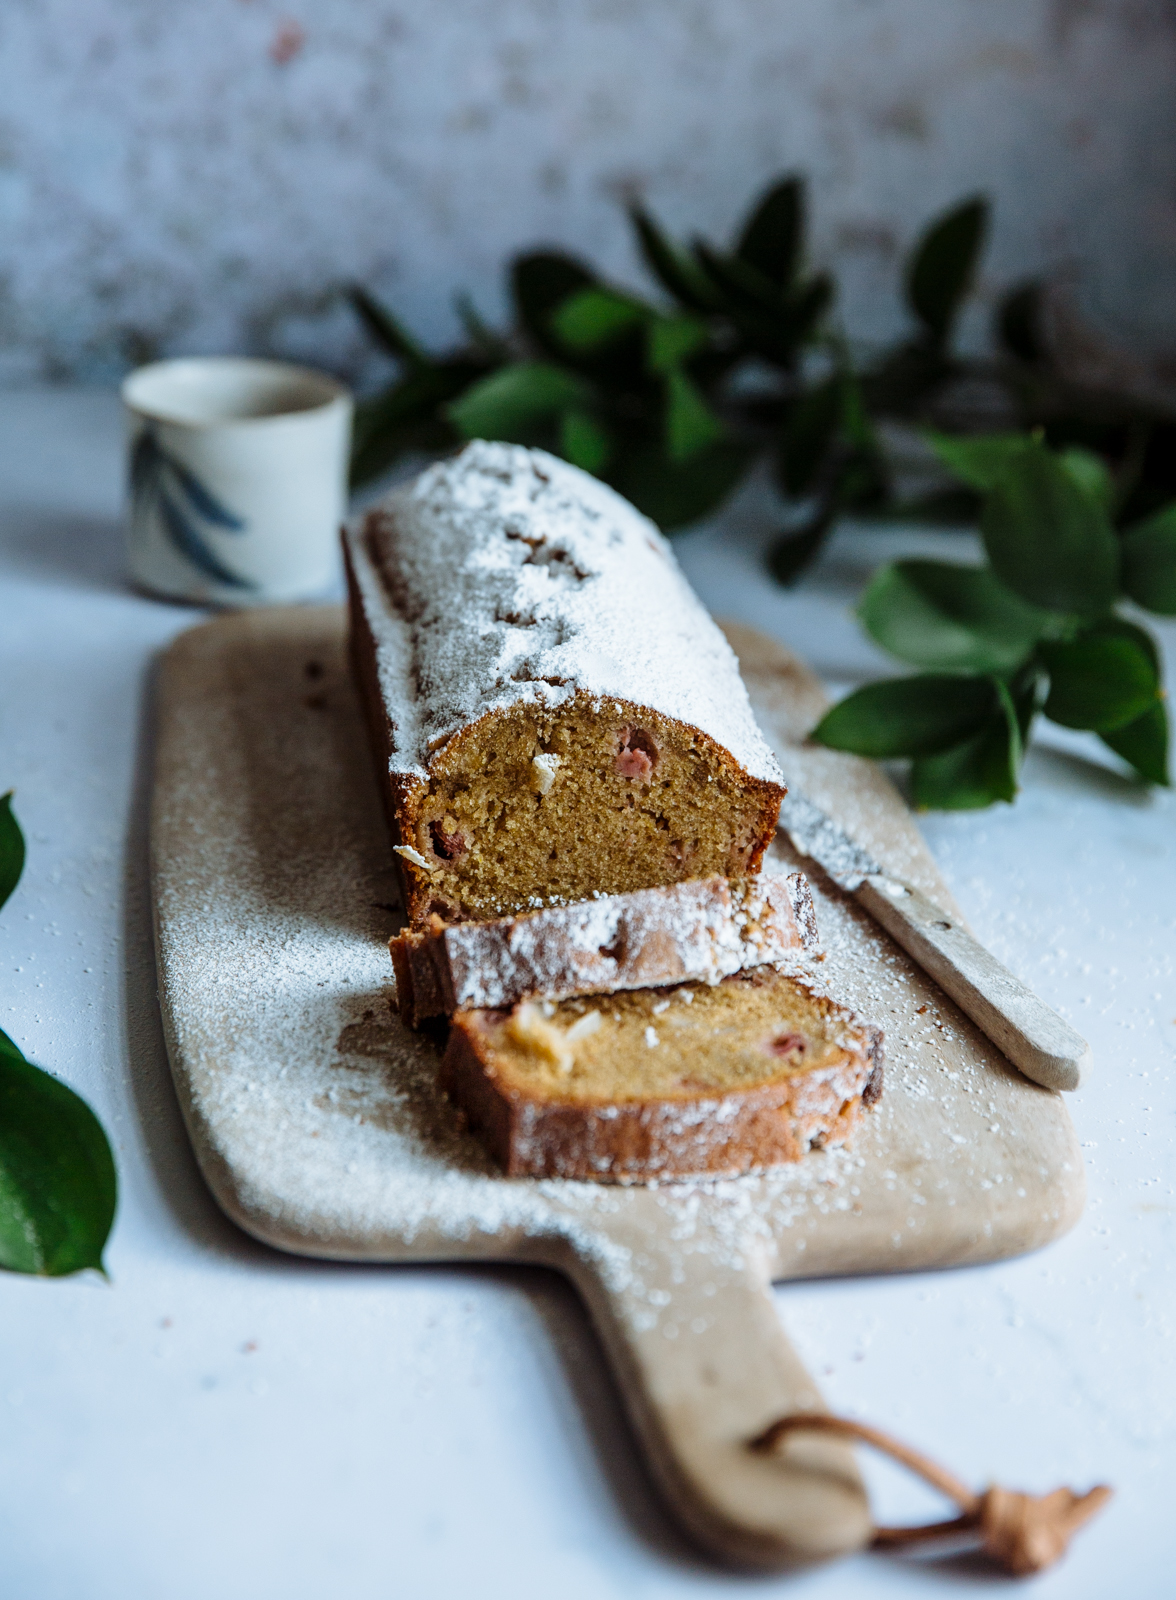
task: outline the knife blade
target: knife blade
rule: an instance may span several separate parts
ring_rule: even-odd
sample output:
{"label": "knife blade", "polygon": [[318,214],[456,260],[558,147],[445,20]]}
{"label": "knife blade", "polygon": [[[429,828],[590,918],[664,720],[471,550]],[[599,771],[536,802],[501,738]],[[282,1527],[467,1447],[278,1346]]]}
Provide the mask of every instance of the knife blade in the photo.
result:
{"label": "knife blade", "polygon": [[800,853],[816,861],[838,886],[850,893],[855,893],[864,878],[883,874],[884,869],[871,854],[856,842],[825,812],[805,796],[789,786],[781,805],[778,824]]}
{"label": "knife blade", "polygon": [[1026,1077],[1050,1089],[1074,1090],[1087,1079],[1092,1056],[1087,1042],[988,952],[959,922],[912,885],[890,873],[821,808],[804,795],[790,788],[781,805],[779,826],[801,855],[816,862],[838,887],[851,894],[968,1015]]}

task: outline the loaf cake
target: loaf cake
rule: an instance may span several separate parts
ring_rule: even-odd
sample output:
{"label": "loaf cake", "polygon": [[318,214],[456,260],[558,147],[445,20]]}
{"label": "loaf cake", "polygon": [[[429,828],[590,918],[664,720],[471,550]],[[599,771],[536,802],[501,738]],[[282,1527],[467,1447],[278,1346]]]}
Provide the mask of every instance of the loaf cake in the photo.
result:
{"label": "loaf cake", "polygon": [[729,976],[715,985],[691,984],[551,1003],[521,1002],[513,1008],[457,1012],[442,1065],[442,1083],[509,1175],[629,1182],[696,1174],[734,1174],[801,1158],[811,1147],[844,1143],[865,1104],[881,1093],[882,1036],[797,974],[761,967]]}
{"label": "loaf cake", "polygon": [[714,876],[738,877],[756,872],[775,828],[784,780],[755,723],[733,652],[693,592],[656,527],[604,484],[542,451],[477,441],[387,497],[346,535],[353,664],[369,723],[411,923],[420,928],[431,913],[449,921],[484,920],[587,898]]}
{"label": "loaf cake", "polygon": [[556,999],[700,980],[711,984],[742,969],[818,954],[815,917],[807,880],[796,873],[730,881],[719,877],[594,899],[489,922],[446,924],[434,915],[424,929],[407,929],[390,940],[400,1014],[411,1026],[461,1010],[509,1007],[532,996]]}

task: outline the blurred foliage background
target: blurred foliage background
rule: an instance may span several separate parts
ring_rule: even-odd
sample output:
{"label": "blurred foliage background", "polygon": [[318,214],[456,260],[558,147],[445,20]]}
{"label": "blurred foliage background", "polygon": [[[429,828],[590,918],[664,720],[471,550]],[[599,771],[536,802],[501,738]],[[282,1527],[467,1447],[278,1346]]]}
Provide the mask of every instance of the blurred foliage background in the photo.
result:
{"label": "blurred foliage background", "polygon": [[980,527],[988,565],[900,562],[877,574],[860,607],[861,622],[882,646],[923,673],[859,691],[821,723],[816,738],[866,755],[910,759],[914,799],[923,806],[971,807],[1014,798],[1021,759],[1036,715],[1095,732],[1146,782],[1168,782],[1168,722],[1158,650],[1149,633],[1117,610],[1123,604],[1176,615],[1176,414],[1151,399],[1074,381],[1054,350],[1045,286],[1033,280],[1010,285],[999,299],[987,351],[964,354],[957,345],[958,322],[979,268],[990,224],[987,200],[971,196],[928,225],[903,265],[900,285],[909,327],[894,343],[873,347],[841,322],[835,278],[807,264],[805,182],[786,174],[759,196],[730,244],[675,239],[640,205],[628,212],[652,285],[646,296],[612,284],[583,260],[550,250],[519,255],[508,268],[514,321],[501,331],[486,325],[468,299],[459,303],[467,338],[460,349],[433,355],[363,286],[350,299],[370,334],[400,367],[396,381],[359,407],[352,478],[359,488],[406,457],[480,436],[545,447],[608,482],[669,532],[716,511],[749,473],[767,470],[780,524],[767,564],[776,582],[793,583],[842,517]]}

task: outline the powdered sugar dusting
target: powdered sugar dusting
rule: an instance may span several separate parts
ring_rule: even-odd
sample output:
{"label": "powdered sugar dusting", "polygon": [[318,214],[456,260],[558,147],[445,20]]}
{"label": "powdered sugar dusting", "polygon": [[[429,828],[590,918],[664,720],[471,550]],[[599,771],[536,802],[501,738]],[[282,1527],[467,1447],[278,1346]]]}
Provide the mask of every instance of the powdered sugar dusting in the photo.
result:
{"label": "powdered sugar dusting", "polygon": [[381,689],[394,724],[393,770],[419,778],[452,735],[486,712],[526,703],[558,708],[578,691],[651,709],[698,728],[724,746],[752,777],[780,783],[780,771],[755,722],[732,650],[689,586],[658,529],[606,485],[543,451],[477,441],[388,496],[349,537],[350,554],[376,644]]}
{"label": "powdered sugar dusting", "polygon": [[[626,1303],[633,1326],[678,1332],[678,1286],[768,1269],[777,1276],[887,1269],[989,1258],[1044,1242],[1072,1221],[1082,1164],[1061,1101],[1012,1074],[994,1049],[848,900],[816,885],[828,988],[887,1030],[888,1090],[848,1148],[755,1176],[636,1187],[502,1178],[437,1091],[437,1051],[395,1017],[385,939],[395,926],[393,869],[343,657],[341,617],[326,612],[232,616],[186,636],[165,674],[153,851],[161,982],[170,1055],[202,1167],[226,1209],[264,1239],[307,1254],[374,1260],[504,1258],[573,1263]],[[316,666],[315,696],[305,696],[307,666]]]}
{"label": "powdered sugar dusting", "polygon": [[801,874],[729,882],[721,877],[609,896],[499,921],[453,925],[433,936],[442,947],[452,981],[453,1009],[497,1008],[531,995],[559,998],[697,980],[710,984],[754,966],[792,964],[816,953],[815,928],[810,925],[811,897]]}

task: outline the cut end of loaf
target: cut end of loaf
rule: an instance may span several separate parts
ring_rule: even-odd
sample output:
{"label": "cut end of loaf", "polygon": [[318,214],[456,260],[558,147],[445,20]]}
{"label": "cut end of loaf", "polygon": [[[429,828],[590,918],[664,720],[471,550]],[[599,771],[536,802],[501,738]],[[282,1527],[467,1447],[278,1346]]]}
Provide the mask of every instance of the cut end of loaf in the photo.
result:
{"label": "cut end of loaf", "polygon": [[399,812],[400,865],[408,884],[410,919],[418,924],[433,911],[450,921],[477,920],[715,875],[737,877],[756,872],[775,829],[783,788],[748,778],[724,749],[698,730],[664,717],[652,710],[578,693],[557,709],[522,704],[483,718],[455,734],[433,757],[427,778]]}

